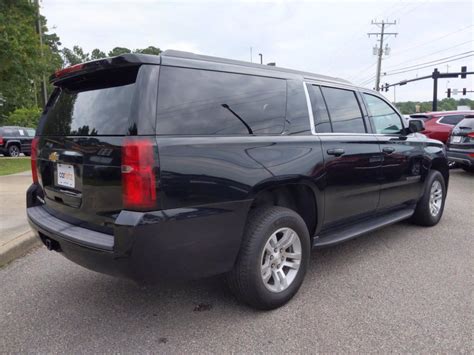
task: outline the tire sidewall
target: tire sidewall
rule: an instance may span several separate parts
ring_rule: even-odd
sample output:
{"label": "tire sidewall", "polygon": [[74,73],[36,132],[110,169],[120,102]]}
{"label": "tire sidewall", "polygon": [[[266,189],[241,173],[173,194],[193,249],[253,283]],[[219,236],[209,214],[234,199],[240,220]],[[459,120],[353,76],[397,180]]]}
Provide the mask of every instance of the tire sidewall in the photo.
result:
{"label": "tire sidewall", "polygon": [[[310,250],[310,240],[308,230],[302,218],[291,210],[287,210],[282,213],[271,221],[266,227],[258,231],[258,235],[254,235],[258,240],[252,257],[253,263],[251,270],[253,270],[252,274],[253,284],[256,285],[256,296],[260,299],[274,306],[278,306],[287,302],[298,290],[301,285],[306,273],[309,264]],[[270,236],[279,229],[286,227],[291,228],[297,233],[301,243],[302,253],[301,263],[296,277],[288,288],[281,292],[276,293],[269,290],[265,286],[261,276],[261,258],[263,250]]]}

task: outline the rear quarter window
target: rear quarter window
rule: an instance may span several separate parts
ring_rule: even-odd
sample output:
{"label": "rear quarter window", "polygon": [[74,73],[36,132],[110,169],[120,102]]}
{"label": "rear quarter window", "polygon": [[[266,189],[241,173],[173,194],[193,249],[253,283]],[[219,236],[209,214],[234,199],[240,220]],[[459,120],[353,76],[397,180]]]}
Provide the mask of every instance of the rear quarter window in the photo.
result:
{"label": "rear quarter window", "polygon": [[455,125],[459,123],[464,117],[464,115],[446,115],[448,116],[443,116],[439,121],[439,122],[444,124]]}
{"label": "rear quarter window", "polygon": [[160,73],[158,96],[157,121],[157,135],[219,135],[278,134],[282,133],[285,126],[286,94],[286,80],[248,75],[183,68],[162,67]]}

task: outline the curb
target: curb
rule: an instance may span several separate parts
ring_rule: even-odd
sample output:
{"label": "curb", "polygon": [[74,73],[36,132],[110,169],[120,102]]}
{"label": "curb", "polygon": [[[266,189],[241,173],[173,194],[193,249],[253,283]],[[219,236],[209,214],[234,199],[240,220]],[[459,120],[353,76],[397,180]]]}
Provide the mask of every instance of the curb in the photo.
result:
{"label": "curb", "polygon": [[0,267],[1,267],[20,257],[25,255],[31,250],[36,247],[41,245],[39,238],[37,238],[33,231],[28,231],[19,235],[5,244],[0,246]]}

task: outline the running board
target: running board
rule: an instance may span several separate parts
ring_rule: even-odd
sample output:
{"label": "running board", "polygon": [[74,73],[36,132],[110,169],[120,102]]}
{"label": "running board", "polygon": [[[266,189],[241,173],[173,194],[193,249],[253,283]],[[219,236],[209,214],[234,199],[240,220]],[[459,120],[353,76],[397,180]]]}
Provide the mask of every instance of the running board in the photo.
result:
{"label": "running board", "polygon": [[412,207],[394,211],[369,219],[367,219],[357,223],[336,228],[329,230],[314,238],[313,247],[318,248],[330,246],[352,239],[369,232],[380,228],[400,221],[408,218],[412,216],[414,212],[414,208]]}

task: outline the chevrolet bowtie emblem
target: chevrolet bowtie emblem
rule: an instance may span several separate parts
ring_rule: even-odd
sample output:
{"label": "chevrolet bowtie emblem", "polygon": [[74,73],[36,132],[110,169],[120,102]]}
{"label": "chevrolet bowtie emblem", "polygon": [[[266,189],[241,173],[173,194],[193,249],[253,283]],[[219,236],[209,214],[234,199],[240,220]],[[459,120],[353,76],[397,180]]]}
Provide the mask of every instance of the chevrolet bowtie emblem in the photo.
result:
{"label": "chevrolet bowtie emblem", "polygon": [[52,152],[49,156],[49,160],[53,162],[57,162],[59,157],[59,154],[56,152]]}

